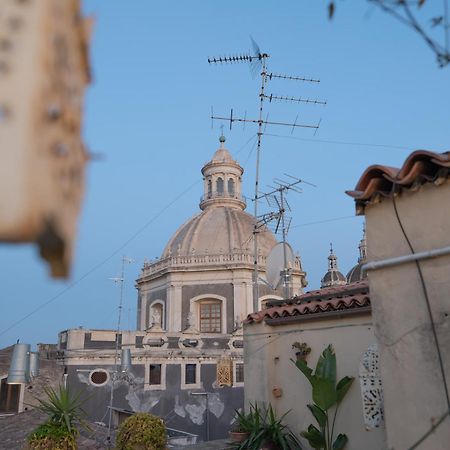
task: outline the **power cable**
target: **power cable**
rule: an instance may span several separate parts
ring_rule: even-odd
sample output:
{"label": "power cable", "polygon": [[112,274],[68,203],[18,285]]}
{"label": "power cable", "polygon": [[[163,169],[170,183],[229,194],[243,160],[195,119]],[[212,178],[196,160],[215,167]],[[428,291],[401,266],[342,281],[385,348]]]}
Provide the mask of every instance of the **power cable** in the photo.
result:
{"label": "power cable", "polygon": [[359,146],[373,147],[382,148],[391,148],[405,150],[409,150],[413,147],[409,146],[401,146],[386,144],[370,143],[366,143],[346,141],[342,141],[321,139],[304,138],[293,136],[273,134],[271,133],[265,133],[266,136],[269,136],[283,138],[297,140],[309,142],[316,142],[330,144],[346,145]]}
{"label": "power cable", "polygon": [[0,331],[0,337],[38,312],[58,299],[71,289],[79,284],[90,275],[116,256],[118,254],[125,248],[149,226],[155,221],[167,210],[180,199],[196,185],[202,181],[198,180],[189,186],[164,207],[142,226],[137,230],[122,244],[108,256],[95,265],[76,280],[72,282],[66,287],[30,312],[6,328]]}

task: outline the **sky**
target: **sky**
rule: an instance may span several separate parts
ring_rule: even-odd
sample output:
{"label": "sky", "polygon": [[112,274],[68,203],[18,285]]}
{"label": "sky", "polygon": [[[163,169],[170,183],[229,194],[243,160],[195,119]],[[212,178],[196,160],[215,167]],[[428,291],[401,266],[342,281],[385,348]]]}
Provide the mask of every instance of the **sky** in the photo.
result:
{"label": "sky", "polygon": [[[326,270],[329,246],[332,241],[341,271],[345,273],[356,263],[364,219],[355,215],[354,204],[344,191],[354,188],[362,172],[372,163],[399,167],[410,152],[416,149],[449,150],[450,96],[450,68],[439,69],[431,52],[413,32],[366,2],[339,2],[333,21],[327,19],[326,2],[230,0],[225,2],[212,1],[84,0],[84,11],[96,17],[91,52],[93,80],[87,92],[83,134],[89,150],[102,158],[89,163],[85,196],[80,217],[72,272],[69,280],[52,280],[34,245],[0,245],[2,308],[0,316],[0,348],[17,342],[56,343],[58,332],[68,328],[117,328],[119,286],[109,279],[119,275],[123,254],[135,261],[125,266],[124,301],[121,328],[135,329],[137,292],[134,285],[144,261],[158,258],[175,229],[197,212],[202,189],[200,169],[219,146],[220,122],[211,127],[211,106],[216,114],[227,115],[232,107],[235,114],[252,118],[258,115],[259,78],[253,78],[247,64],[208,66],[207,57],[251,53],[250,35],[269,56],[269,72],[319,78],[319,84],[272,80],[266,90],[278,95],[303,96],[327,100],[326,106],[279,103],[266,104],[270,120],[305,123],[322,123],[316,136],[311,130],[268,126],[262,141],[260,189],[264,190],[286,172],[318,186],[303,185],[303,194],[289,193],[292,221],[288,240],[299,254],[311,289],[317,289]],[[234,125],[231,131],[225,126],[226,146],[244,168],[244,194],[253,196],[255,173],[255,127]]]}

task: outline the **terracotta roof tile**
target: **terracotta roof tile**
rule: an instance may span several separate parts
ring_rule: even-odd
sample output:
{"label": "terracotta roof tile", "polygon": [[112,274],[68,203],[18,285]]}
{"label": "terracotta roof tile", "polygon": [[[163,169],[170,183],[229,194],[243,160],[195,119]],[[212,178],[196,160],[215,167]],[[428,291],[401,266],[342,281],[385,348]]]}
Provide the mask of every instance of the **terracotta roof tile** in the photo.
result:
{"label": "terracotta roof tile", "polygon": [[[319,315],[324,316],[331,312],[346,311],[357,308],[370,308],[370,299],[368,289],[368,285],[366,281],[343,286],[332,287],[310,292],[286,301],[280,301],[279,305],[273,306],[249,315],[245,321],[246,324],[262,322],[264,320],[269,322],[273,319],[279,319],[288,318],[290,322],[295,316]],[[278,321],[283,323],[283,320]]]}
{"label": "terracotta roof tile", "polygon": [[408,189],[414,188],[415,186],[429,182],[439,182],[444,179],[449,177],[450,169],[450,152],[439,153],[423,150],[417,150],[409,155],[400,169],[381,165],[373,165],[368,167],[361,176],[354,190],[352,191],[347,191],[347,194],[355,199],[356,204],[357,214],[362,214],[365,205],[372,202],[380,197],[390,197],[395,190]]}

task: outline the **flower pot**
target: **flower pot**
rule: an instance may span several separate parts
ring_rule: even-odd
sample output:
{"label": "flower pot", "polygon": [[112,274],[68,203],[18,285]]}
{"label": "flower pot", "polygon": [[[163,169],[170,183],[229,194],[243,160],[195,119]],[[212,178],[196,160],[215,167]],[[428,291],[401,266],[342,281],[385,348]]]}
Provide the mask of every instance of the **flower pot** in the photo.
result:
{"label": "flower pot", "polygon": [[232,442],[242,442],[251,434],[248,432],[230,431],[229,433],[229,437]]}

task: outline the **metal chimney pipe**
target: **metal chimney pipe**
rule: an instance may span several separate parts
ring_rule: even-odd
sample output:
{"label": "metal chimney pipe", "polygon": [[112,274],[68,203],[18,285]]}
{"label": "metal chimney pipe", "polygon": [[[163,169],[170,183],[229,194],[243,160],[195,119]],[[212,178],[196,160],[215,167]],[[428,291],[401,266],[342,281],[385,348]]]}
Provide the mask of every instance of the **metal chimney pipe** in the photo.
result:
{"label": "metal chimney pipe", "polygon": [[38,376],[39,376],[40,363],[39,360],[39,353],[37,352],[31,352],[30,354],[29,367],[29,374],[32,379]]}
{"label": "metal chimney pipe", "polygon": [[24,384],[28,382],[29,371],[30,363],[30,344],[23,344],[15,344],[13,352],[7,379],[7,384]]}
{"label": "metal chimney pipe", "polygon": [[122,349],[121,352],[121,372],[126,372],[131,369],[132,364],[131,363],[131,352],[129,348],[127,349]]}

